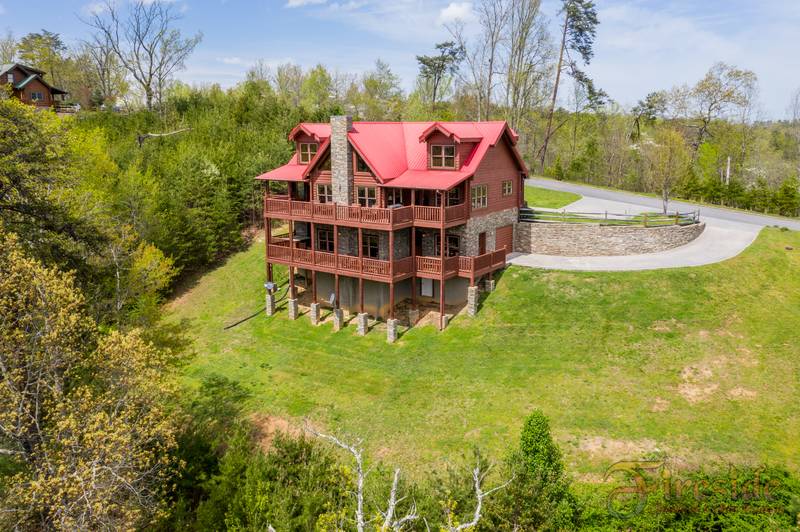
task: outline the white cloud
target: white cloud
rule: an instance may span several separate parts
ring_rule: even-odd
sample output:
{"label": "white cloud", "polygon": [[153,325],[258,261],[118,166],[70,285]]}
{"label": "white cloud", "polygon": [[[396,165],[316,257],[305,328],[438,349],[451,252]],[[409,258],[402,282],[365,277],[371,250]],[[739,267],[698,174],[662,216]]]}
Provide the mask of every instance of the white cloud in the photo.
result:
{"label": "white cloud", "polygon": [[465,22],[470,21],[474,16],[471,2],[452,2],[440,11],[439,18],[439,24],[448,24],[459,20]]}
{"label": "white cloud", "polygon": [[240,57],[233,56],[231,57],[223,57],[217,58],[217,62],[218,61],[224,64],[231,65],[242,65],[249,64],[249,62],[244,60]]}
{"label": "white cloud", "polygon": [[316,5],[325,4],[328,0],[288,0],[284,7],[289,8],[295,8],[312,5]]}
{"label": "white cloud", "polygon": [[105,12],[107,8],[104,2],[91,2],[85,5],[81,8],[82,12],[86,15],[99,15]]}

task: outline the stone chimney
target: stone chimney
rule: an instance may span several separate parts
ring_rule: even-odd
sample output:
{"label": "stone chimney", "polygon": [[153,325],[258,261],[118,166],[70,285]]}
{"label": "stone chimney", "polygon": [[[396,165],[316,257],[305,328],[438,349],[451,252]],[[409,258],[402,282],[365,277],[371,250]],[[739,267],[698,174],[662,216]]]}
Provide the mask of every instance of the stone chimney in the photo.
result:
{"label": "stone chimney", "polygon": [[353,195],[354,179],[352,150],[347,135],[352,128],[352,116],[332,116],[330,120],[331,128],[330,150],[331,154],[332,192],[334,204],[348,205],[352,202]]}

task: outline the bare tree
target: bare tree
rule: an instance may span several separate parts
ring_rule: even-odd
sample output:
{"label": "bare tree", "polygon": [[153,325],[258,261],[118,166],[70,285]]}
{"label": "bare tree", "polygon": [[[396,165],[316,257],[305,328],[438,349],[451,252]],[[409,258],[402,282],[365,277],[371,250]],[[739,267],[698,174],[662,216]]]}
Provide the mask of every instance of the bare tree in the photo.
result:
{"label": "bare tree", "polygon": [[0,64],[13,63],[16,57],[18,48],[18,43],[12,32],[8,30],[5,36],[0,38]]}
{"label": "bare tree", "polygon": [[173,26],[179,17],[174,11],[172,4],[162,0],[136,0],[127,12],[123,12],[119,4],[111,0],[104,0],[103,9],[96,11],[86,23],[95,29],[100,34],[94,37],[96,41],[107,43],[119,59],[125,69],[134,79],[144,94],[147,108],[152,109],[155,101],[160,103],[165,88],[174,73],[184,67],[184,62],[203,37],[200,33],[188,38],[183,38],[180,31]]}
{"label": "bare tree", "polygon": [[90,59],[92,75],[96,84],[99,97],[103,104],[113,104],[116,100],[124,95],[127,90],[127,84],[125,71],[106,35],[99,33],[93,36],[91,40],[83,43],[81,51]]}
{"label": "bare tree", "polygon": [[448,512],[447,517],[447,528],[448,532],[460,532],[471,529],[478,524],[482,516],[482,511],[484,499],[493,493],[506,487],[512,482],[513,478],[498,486],[487,491],[483,490],[482,484],[489,472],[490,468],[483,469],[480,459],[472,471],[473,484],[476,498],[476,504],[471,521],[458,525],[454,525],[452,512]]}

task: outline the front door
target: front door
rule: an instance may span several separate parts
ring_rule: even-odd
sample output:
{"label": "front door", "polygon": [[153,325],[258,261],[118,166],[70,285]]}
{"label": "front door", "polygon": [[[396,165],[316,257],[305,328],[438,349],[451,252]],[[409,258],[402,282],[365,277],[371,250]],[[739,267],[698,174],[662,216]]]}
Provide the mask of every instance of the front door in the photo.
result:
{"label": "front door", "polygon": [[479,255],[482,255],[486,253],[486,234],[487,233],[483,232],[478,235],[479,243]]}

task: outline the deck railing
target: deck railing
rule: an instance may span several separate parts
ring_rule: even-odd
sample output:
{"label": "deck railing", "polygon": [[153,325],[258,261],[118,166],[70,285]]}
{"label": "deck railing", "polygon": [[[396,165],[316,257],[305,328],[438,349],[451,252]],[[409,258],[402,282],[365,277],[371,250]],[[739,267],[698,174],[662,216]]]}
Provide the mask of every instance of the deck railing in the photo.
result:
{"label": "deck railing", "polygon": [[[384,208],[338,205],[330,203],[320,203],[290,200],[285,197],[269,196],[264,201],[265,214],[283,216],[291,216],[325,222],[339,222],[365,224],[383,226],[392,226],[417,221],[431,223],[441,223],[442,211],[441,207],[417,206],[408,206],[389,208]],[[444,208],[445,222],[450,222],[466,219],[468,210],[466,203]]]}

